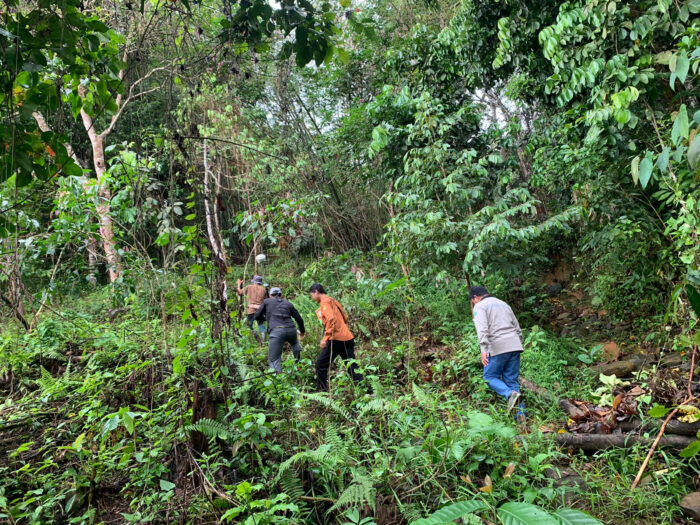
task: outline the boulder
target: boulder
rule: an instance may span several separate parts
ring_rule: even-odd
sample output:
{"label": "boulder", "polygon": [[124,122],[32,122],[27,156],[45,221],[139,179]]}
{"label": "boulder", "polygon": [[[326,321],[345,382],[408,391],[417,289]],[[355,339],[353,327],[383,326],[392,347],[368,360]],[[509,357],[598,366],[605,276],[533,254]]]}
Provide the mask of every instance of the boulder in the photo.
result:
{"label": "boulder", "polygon": [[544,473],[547,477],[554,480],[554,486],[558,488],[560,487],[564,487],[564,499],[567,505],[571,505],[574,501],[577,493],[588,491],[588,486],[583,478],[572,470],[568,468],[549,468],[544,471]]}
{"label": "boulder", "polygon": [[546,289],[548,296],[552,297],[556,297],[560,295],[562,291],[563,287],[561,283],[553,283],[555,284],[548,285]]}
{"label": "boulder", "polygon": [[614,375],[618,378],[626,377],[632,374],[638,368],[638,364],[636,360],[623,360],[596,366],[595,370],[599,373],[606,375]]}
{"label": "boulder", "polygon": [[683,512],[686,516],[696,521],[700,521],[700,492],[692,492],[684,497],[681,501],[680,505]]}
{"label": "boulder", "polygon": [[682,356],[677,352],[673,352],[665,354],[660,358],[659,363],[661,367],[673,368],[681,365],[683,360]]}

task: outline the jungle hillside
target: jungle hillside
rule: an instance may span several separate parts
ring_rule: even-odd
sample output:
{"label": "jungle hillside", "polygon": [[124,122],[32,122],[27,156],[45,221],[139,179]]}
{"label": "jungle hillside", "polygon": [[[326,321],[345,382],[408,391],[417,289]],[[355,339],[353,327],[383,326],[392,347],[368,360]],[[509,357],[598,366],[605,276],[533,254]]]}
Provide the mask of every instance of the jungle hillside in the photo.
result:
{"label": "jungle hillside", "polygon": [[[130,524],[511,525],[682,524],[700,521],[700,238],[700,0],[4,0],[0,5],[0,524]],[[498,395],[483,378],[491,359],[475,316],[483,301],[507,306],[517,320],[519,391]],[[268,304],[284,305],[288,323],[274,327]],[[342,341],[340,359],[325,344]],[[269,357],[278,342],[282,365]]]}

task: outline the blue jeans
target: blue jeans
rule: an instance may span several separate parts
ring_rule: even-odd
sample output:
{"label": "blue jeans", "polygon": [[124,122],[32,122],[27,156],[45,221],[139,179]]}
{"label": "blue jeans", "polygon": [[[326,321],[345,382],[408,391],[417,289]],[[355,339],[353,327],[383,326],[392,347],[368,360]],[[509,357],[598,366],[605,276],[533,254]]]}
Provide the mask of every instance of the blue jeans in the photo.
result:
{"label": "blue jeans", "polygon": [[515,351],[488,357],[488,364],[483,371],[483,377],[491,389],[507,400],[513,391],[520,392],[518,379],[520,368],[520,356],[521,352]]}
{"label": "blue jeans", "polygon": [[258,342],[261,342],[261,335],[264,341],[264,335],[266,332],[266,328],[263,323],[258,321],[258,328],[260,335],[254,331],[253,327],[254,319],[255,314],[247,314],[247,324]]}

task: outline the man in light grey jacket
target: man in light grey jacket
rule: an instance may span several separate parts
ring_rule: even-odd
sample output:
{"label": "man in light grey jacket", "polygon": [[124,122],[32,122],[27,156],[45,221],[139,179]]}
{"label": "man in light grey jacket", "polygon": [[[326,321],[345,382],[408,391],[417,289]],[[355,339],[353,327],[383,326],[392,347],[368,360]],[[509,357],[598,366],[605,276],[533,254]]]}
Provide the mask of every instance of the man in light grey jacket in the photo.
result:
{"label": "man in light grey jacket", "polygon": [[[481,360],[484,367],[483,376],[489,387],[508,401],[508,411],[512,410],[518,403],[520,396],[519,382],[520,360],[520,355],[523,350],[521,328],[510,306],[503,301],[491,296],[484,286],[472,286],[469,291],[469,296],[473,311],[473,316],[481,351]],[[516,417],[524,415],[521,404]]]}

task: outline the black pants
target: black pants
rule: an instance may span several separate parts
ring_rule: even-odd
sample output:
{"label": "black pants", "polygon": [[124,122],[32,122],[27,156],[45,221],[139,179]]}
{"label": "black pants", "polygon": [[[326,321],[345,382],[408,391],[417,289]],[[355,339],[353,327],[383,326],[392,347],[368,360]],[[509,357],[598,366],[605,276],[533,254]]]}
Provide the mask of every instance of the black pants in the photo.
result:
{"label": "black pants", "polygon": [[[331,361],[339,356],[346,361],[355,359],[354,348],[354,339],[347,341],[328,341],[326,345],[319,354],[316,363],[317,389],[320,391],[328,391],[328,373]],[[357,364],[353,362],[349,365],[349,369],[353,382],[357,383],[363,379],[363,376],[357,372]]]}

